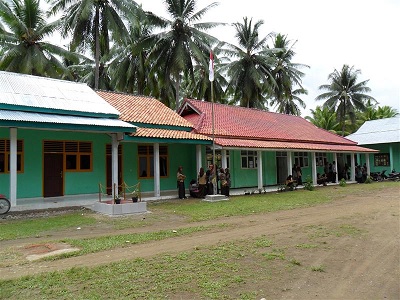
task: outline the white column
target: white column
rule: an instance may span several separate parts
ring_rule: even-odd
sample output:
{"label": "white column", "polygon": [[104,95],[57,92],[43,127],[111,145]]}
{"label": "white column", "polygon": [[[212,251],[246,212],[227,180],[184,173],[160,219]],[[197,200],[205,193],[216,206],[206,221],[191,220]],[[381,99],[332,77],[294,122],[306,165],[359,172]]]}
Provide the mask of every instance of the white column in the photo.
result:
{"label": "white column", "polygon": [[160,158],[159,145],[158,143],[154,143],[153,147],[154,159],[154,196],[156,197],[160,197],[160,162],[159,164]]}
{"label": "white column", "polygon": [[312,169],[312,180],[314,185],[317,185],[317,169],[316,160],[316,156],[315,152],[311,152]]}
{"label": "white column", "polygon": [[367,175],[370,176],[370,166],[369,153],[365,153],[365,157],[367,170]]}
{"label": "white column", "polygon": [[292,156],[292,152],[288,151],[287,154],[287,176],[286,174],[285,178],[289,175],[291,174],[293,177],[292,171],[293,163]]}
{"label": "white column", "polygon": [[338,170],[337,157],[337,153],[335,153],[337,152],[333,153],[333,159],[335,162],[335,167],[334,165],[336,172],[335,177],[335,181],[337,184],[338,180]]}
{"label": "white column", "polygon": [[263,189],[263,181],[262,164],[262,151],[257,151],[257,165],[258,183],[258,190]]}
{"label": "white column", "polygon": [[118,144],[119,146],[118,138],[116,133],[112,133],[112,150],[111,154],[112,160],[112,195],[114,199],[118,194],[118,188],[119,184],[118,179]]}
{"label": "white column", "polygon": [[222,162],[222,168],[225,169],[227,168],[227,159],[226,150],[224,149],[222,150],[221,151],[222,159],[221,164]]}
{"label": "white column", "polygon": [[351,153],[351,164],[350,168],[351,168],[350,173],[351,175],[350,174],[350,179],[351,181],[355,181],[355,166],[354,153]]}
{"label": "white column", "polygon": [[196,145],[196,174],[197,174],[202,166],[202,158],[201,145]]}
{"label": "white column", "polygon": [[17,128],[12,127],[14,128],[10,128],[10,193],[9,198],[11,203],[11,207],[16,206],[17,196]]}
{"label": "white column", "polygon": [[[390,169],[388,173],[391,173],[394,168],[394,153],[392,144],[390,144],[389,147],[389,151],[390,165]],[[397,172],[399,171],[397,170],[396,170]],[[368,169],[369,171],[369,168]]]}

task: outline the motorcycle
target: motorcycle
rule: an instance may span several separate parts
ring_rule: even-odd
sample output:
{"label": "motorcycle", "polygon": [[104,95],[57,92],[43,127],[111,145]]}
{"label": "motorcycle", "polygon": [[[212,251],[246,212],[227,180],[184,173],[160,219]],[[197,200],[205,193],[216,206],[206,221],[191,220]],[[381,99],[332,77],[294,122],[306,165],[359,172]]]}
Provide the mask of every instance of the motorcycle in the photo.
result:
{"label": "motorcycle", "polygon": [[0,214],[5,214],[9,211],[11,207],[11,203],[10,202],[5,196],[5,195],[0,194]]}
{"label": "motorcycle", "polygon": [[386,170],[384,170],[380,172],[371,172],[370,175],[372,179],[372,180],[376,181],[380,182],[378,181],[383,181],[383,180],[388,178],[389,177],[385,174],[386,172]]}
{"label": "motorcycle", "polygon": [[391,173],[388,174],[387,179],[393,181],[399,181],[400,179],[400,172],[397,172],[393,169]]}

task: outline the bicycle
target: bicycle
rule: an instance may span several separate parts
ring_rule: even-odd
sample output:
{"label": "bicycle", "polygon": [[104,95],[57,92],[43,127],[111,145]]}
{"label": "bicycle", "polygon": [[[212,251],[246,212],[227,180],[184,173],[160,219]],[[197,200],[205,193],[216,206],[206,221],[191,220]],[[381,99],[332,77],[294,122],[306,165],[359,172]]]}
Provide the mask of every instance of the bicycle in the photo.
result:
{"label": "bicycle", "polygon": [[5,195],[0,194],[0,215],[2,214],[6,214],[10,209],[11,208],[11,204],[9,200],[5,197]]}

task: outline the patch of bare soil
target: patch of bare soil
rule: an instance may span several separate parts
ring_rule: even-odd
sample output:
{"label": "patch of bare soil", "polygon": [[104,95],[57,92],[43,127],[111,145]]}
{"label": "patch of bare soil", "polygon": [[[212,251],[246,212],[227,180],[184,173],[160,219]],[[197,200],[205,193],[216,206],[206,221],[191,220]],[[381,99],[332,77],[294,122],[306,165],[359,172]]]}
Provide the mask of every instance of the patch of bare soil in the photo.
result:
{"label": "patch of bare soil", "polygon": [[[152,226],[148,226],[124,230],[125,234],[171,228],[175,230],[186,226],[209,225],[223,223],[233,225],[222,229],[169,239],[158,242],[151,242],[120,249],[53,261],[31,261],[18,265],[0,267],[1,279],[16,278],[24,275],[68,269],[80,266],[95,266],[121,260],[151,257],[166,253],[176,253],[210,245],[259,237],[263,235],[274,240],[274,247],[286,249],[285,254],[301,262],[302,268],[293,268],[289,271],[272,270],[272,279],[267,282],[246,283],[246,290],[267,290],[268,299],[400,299],[400,219],[400,192],[397,185],[389,188],[379,195],[367,194],[361,197],[349,195],[342,199],[313,207],[239,217],[233,217],[191,224],[177,218],[167,221],[154,222]],[[91,231],[67,232],[60,233],[64,237],[109,235],[112,229],[99,228]],[[32,240],[8,241],[0,247],[13,247],[27,255]],[[54,247],[59,250],[69,245],[48,245],[48,253]],[[45,238],[34,240],[37,245],[45,243]],[[255,274],[258,266],[253,266]],[[51,238],[58,237],[56,232]],[[177,299],[184,295],[176,295]],[[330,187],[334,193],[335,187]]]}

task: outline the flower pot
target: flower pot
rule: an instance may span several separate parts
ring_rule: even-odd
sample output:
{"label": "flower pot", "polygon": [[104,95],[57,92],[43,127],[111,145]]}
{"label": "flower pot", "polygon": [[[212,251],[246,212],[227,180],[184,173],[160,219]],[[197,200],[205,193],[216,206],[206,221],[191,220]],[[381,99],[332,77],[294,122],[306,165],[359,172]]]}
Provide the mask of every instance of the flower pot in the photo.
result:
{"label": "flower pot", "polygon": [[132,198],[132,202],[135,202],[133,203],[138,202],[138,198],[139,197],[135,196],[133,197]]}
{"label": "flower pot", "polygon": [[115,204],[120,204],[121,203],[121,199],[116,199],[114,200]]}

